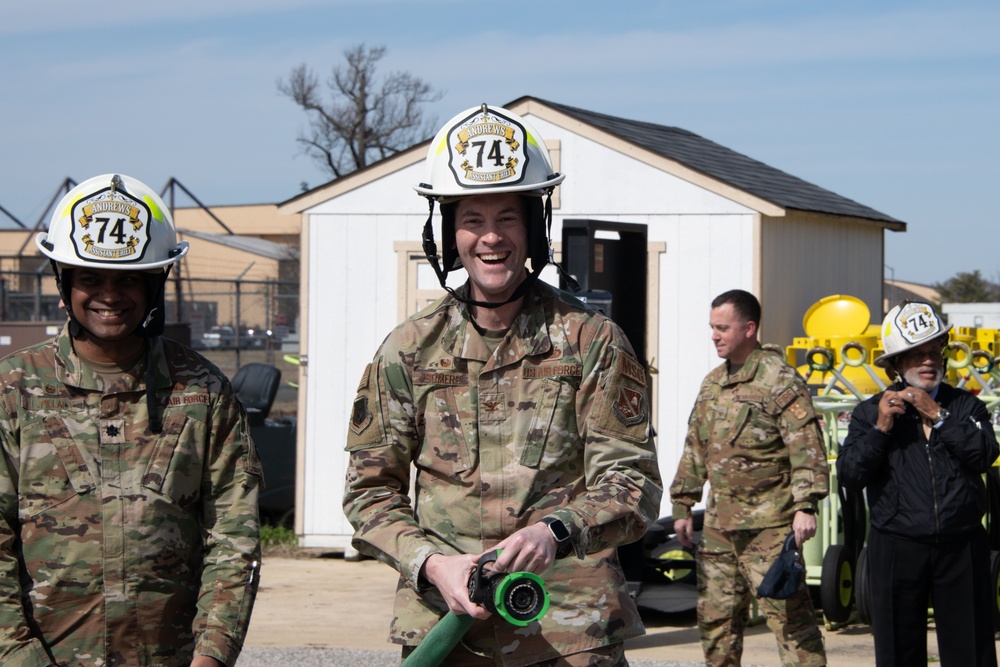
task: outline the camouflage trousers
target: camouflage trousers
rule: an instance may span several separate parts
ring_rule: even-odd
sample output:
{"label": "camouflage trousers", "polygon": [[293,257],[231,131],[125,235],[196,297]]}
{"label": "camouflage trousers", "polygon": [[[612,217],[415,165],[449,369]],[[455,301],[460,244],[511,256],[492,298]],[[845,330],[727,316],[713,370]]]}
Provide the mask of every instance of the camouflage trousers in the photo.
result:
{"label": "camouflage trousers", "polygon": [[[630,667],[624,653],[624,644],[618,643],[596,649],[567,655],[533,664],[528,667]],[[471,651],[460,643],[445,659],[441,664],[450,667],[492,667],[502,665],[502,660],[480,655]],[[412,646],[404,646],[402,652],[402,659],[404,660],[418,647]]]}
{"label": "camouflage trousers", "polygon": [[[740,667],[743,648],[743,634],[749,618],[749,607],[764,576],[779,554],[791,526],[739,531],[722,531],[705,526],[697,554],[698,590],[697,611],[700,637],[707,664],[712,667]],[[822,635],[816,623],[815,611],[804,580],[795,594],[787,600],[757,598],[759,608],[776,638],[782,666],[822,667],[827,665]]]}

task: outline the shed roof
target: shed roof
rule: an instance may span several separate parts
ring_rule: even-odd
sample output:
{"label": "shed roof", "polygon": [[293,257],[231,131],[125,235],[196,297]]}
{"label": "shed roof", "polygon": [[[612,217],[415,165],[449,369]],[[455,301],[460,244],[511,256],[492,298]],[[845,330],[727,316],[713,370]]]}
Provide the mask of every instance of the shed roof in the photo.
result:
{"label": "shed roof", "polygon": [[729,184],[781,207],[893,223],[901,223],[897,219],[746,156],[684,129],[611,116],[535,98],[539,102],[576,119],[687,166],[706,175]]}

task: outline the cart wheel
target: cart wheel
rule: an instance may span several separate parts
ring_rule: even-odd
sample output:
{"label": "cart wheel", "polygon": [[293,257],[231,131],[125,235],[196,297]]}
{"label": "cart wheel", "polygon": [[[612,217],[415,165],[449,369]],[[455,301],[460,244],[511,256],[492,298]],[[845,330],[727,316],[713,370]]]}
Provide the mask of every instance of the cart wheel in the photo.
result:
{"label": "cart wheel", "polygon": [[871,625],[871,594],[868,576],[868,559],[867,548],[863,548],[858,557],[856,569],[855,600],[859,621],[867,625]]}
{"label": "cart wheel", "polygon": [[847,549],[842,545],[833,545],[828,548],[823,561],[821,574],[820,597],[823,612],[827,620],[834,623],[842,623],[848,621],[854,600],[854,573]]}
{"label": "cart wheel", "polygon": [[991,578],[994,601],[993,614],[993,624],[995,630],[1000,631],[1000,551],[991,551]]}

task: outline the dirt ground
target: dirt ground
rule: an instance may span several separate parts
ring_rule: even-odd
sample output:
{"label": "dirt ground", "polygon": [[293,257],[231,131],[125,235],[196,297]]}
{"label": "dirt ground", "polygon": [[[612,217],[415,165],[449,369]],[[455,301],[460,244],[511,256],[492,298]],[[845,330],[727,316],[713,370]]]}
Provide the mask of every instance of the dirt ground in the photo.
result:
{"label": "dirt ground", "polygon": [[[314,552],[292,552],[264,554],[260,589],[246,642],[248,647],[322,647],[398,651],[386,639],[397,575],[388,567],[374,560],[348,561],[337,555],[318,557]],[[669,660],[701,663],[702,657],[693,613],[670,616],[644,617],[648,634],[626,643],[629,658],[637,660]],[[870,629],[863,625],[850,625],[837,631],[824,628],[829,667],[875,667]],[[750,627],[745,638],[744,665],[780,666],[773,636],[765,625]],[[928,639],[929,655],[936,655],[936,640],[931,627]]]}

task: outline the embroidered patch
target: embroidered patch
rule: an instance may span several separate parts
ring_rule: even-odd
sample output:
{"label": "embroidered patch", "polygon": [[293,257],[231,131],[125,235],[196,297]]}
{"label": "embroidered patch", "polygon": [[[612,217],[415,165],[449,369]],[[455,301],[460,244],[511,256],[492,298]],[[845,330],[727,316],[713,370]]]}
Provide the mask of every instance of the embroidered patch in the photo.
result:
{"label": "embroidered patch", "polygon": [[498,422],[506,420],[505,402],[503,393],[482,393],[479,398],[480,408],[480,419],[484,422]]}
{"label": "embroidered patch", "polygon": [[125,419],[102,419],[100,422],[100,441],[102,445],[109,444],[125,444]]}
{"label": "embroidered patch", "polygon": [[808,416],[808,412],[804,406],[799,402],[797,401],[791,405],[789,409],[792,415],[795,419],[800,421],[805,420]]}
{"label": "embroidered patch", "polygon": [[544,364],[536,366],[524,366],[522,370],[522,378],[529,379],[564,376],[575,377],[582,377],[582,365],[576,364]]}
{"label": "embroidered patch", "polygon": [[783,410],[793,403],[798,399],[799,395],[791,386],[782,392],[777,398],[776,401],[779,408]]}
{"label": "embroidered patch", "polygon": [[75,407],[79,408],[82,406],[74,406],[73,402],[69,399],[63,398],[52,398],[29,396],[27,400],[28,409],[33,412],[56,410],[67,410]]}
{"label": "embroidered patch", "polygon": [[372,364],[368,363],[365,368],[360,382],[357,390],[359,393],[368,387],[370,375]]}
{"label": "embroidered patch", "polygon": [[621,371],[627,377],[633,380],[641,386],[645,388],[646,384],[645,369],[638,361],[626,354],[620,354],[619,357],[621,364]]}
{"label": "embroidered patch", "polygon": [[173,395],[168,398],[168,405],[172,406],[185,405],[194,405],[198,404],[207,405],[210,403],[210,398],[208,394],[202,393],[191,393],[189,394]]}
{"label": "embroidered patch", "polygon": [[616,417],[626,426],[633,426],[643,422],[646,418],[646,410],[644,398],[642,393],[626,387],[620,387],[617,399],[612,409]]}
{"label": "embroidered patch", "polygon": [[355,400],[353,406],[350,428],[354,433],[359,435],[373,422],[373,416],[369,408],[367,396],[358,396]]}
{"label": "embroidered patch", "polygon": [[468,375],[457,373],[448,373],[428,371],[417,371],[412,378],[415,385],[447,385],[456,386],[468,384]]}

